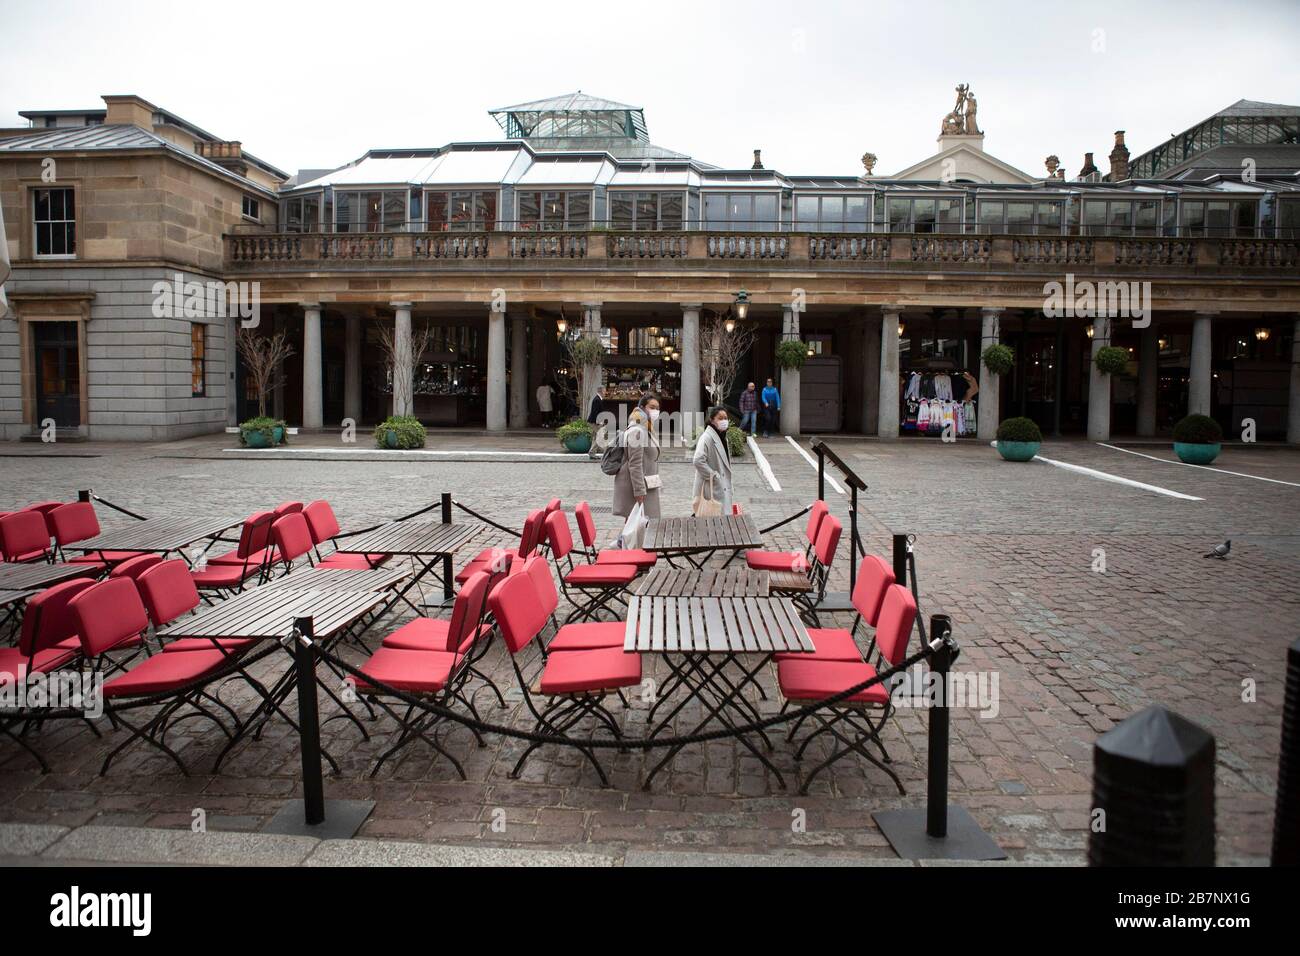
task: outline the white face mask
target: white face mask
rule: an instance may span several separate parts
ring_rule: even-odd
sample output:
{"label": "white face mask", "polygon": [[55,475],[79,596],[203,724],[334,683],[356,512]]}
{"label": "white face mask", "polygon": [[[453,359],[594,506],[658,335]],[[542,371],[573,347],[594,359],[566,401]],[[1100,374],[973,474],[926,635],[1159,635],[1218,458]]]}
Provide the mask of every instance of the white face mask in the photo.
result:
{"label": "white face mask", "polygon": [[656,423],[659,417],[660,411],[659,409],[647,409],[650,421],[652,424]]}
{"label": "white face mask", "polygon": [[729,421],[724,419],[717,422],[716,428],[721,432],[726,432],[729,426]]}

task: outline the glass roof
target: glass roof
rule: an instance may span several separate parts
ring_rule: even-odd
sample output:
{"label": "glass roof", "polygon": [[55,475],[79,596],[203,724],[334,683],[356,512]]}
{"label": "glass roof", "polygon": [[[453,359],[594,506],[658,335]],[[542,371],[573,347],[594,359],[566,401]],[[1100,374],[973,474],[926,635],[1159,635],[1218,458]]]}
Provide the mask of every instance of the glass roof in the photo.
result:
{"label": "glass roof", "polygon": [[643,109],[577,92],[488,111],[511,139],[554,138],[622,137],[643,142],[649,142]]}

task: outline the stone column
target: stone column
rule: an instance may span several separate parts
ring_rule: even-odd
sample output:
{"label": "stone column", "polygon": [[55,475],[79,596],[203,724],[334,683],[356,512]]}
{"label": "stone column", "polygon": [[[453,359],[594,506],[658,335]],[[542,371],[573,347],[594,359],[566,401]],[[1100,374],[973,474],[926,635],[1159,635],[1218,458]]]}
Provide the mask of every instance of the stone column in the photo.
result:
{"label": "stone column", "polygon": [[700,312],[703,304],[697,303],[682,304],[681,369],[681,395],[680,408],[685,428],[688,434],[703,420],[696,417],[703,412],[701,385],[700,350]]}
{"label": "stone column", "polygon": [[1109,441],[1110,435],[1111,401],[1111,376],[1103,373],[1096,366],[1095,359],[1101,349],[1110,345],[1112,320],[1108,317],[1099,316],[1093,320],[1094,334],[1091,345],[1089,368],[1090,374],[1088,405],[1087,436],[1090,441]]}
{"label": "stone column", "polygon": [[877,426],[877,434],[882,441],[899,439],[900,403],[899,386],[900,376],[899,325],[902,306],[886,305],[882,307],[882,318],[879,335],[880,339]]}
{"label": "stone column", "polygon": [[514,429],[522,429],[527,427],[528,400],[528,362],[526,320],[522,314],[511,315],[509,428]]}
{"label": "stone column", "polygon": [[304,303],[303,369],[302,373],[303,391],[303,404],[302,427],[309,429],[319,429],[323,427],[321,312],[319,303]]}
{"label": "stone column", "polygon": [[1287,434],[1287,441],[1291,444],[1300,444],[1300,315],[1294,319],[1289,390],[1289,404]]}
{"label": "stone column", "polygon": [[1212,404],[1211,322],[1215,313],[1199,312],[1194,317],[1192,335],[1190,360],[1188,414],[1210,415]]}
{"label": "stone column", "polygon": [[[864,434],[878,433],[879,397],[880,399],[879,376],[882,363],[881,342],[882,323],[869,316],[864,319],[861,349],[861,357],[864,380],[862,384],[862,396],[861,427]],[[876,378],[877,382],[872,382],[871,378]]]}
{"label": "stone column", "polygon": [[[584,377],[585,387],[579,397],[578,417],[585,419],[590,409],[591,401],[601,374],[601,368],[597,366],[588,366]],[[598,339],[601,328],[601,303],[583,303],[584,317],[584,327],[590,335]]]}
{"label": "stone column", "polygon": [[360,423],[362,411],[361,376],[362,323],[360,316],[348,316],[345,321],[344,406],[344,417],[352,419],[354,423]]}
{"label": "stone column", "polygon": [[1154,437],[1156,429],[1159,355],[1158,334],[1157,325],[1153,322],[1141,331],[1139,357],[1136,431],[1139,437]]}
{"label": "stone column", "polygon": [[[780,426],[782,434],[796,436],[800,434],[801,425],[800,388],[800,369],[782,369],[780,375],[780,393],[781,397]],[[783,307],[782,340],[800,340],[800,313],[791,304]]]}
{"label": "stone column", "polygon": [[395,366],[393,370],[393,415],[413,415],[413,384],[412,329],[411,310],[413,306],[411,302],[391,302],[391,306],[395,311]]}
{"label": "stone column", "polygon": [[486,419],[486,426],[489,431],[504,431],[507,425],[506,364],[506,345],[505,312],[493,306],[489,309],[488,322]]}
{"label": "stone column", "polygon": [[981,308],[982,326],[979,363],[979,390],[976,403],[977,437],[985,441],[995,441],[1000,417],[1000,376],[989,371],[982,361],[983,349],[999,342],[1001,308]]}

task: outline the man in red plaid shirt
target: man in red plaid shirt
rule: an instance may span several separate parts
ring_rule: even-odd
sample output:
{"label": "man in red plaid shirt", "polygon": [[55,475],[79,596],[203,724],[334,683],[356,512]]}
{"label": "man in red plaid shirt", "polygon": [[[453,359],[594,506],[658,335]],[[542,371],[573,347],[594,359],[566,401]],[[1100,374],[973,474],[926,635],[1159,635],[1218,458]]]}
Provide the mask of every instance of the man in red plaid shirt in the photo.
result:
{"label": "man in red plaid shirt", "polygon": [[742,431],[747,432],[752,436],[756,437],[757,429],[758,396],[754,382],[749,382],[746,389],[742,393],[739,400],[741,415],[740,427]]}

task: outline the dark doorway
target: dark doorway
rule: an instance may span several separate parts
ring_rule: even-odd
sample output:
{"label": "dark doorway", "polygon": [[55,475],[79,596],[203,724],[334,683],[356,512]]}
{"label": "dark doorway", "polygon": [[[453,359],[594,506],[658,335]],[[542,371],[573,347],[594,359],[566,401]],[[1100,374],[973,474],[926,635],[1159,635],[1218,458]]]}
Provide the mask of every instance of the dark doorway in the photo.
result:
{"label": "dark doorway", "polygon": [[37,422],[53,419],[57,428],[75,428],[80,426],[80,377],[78,335],[78,322],[38,322],[32,323]]}

